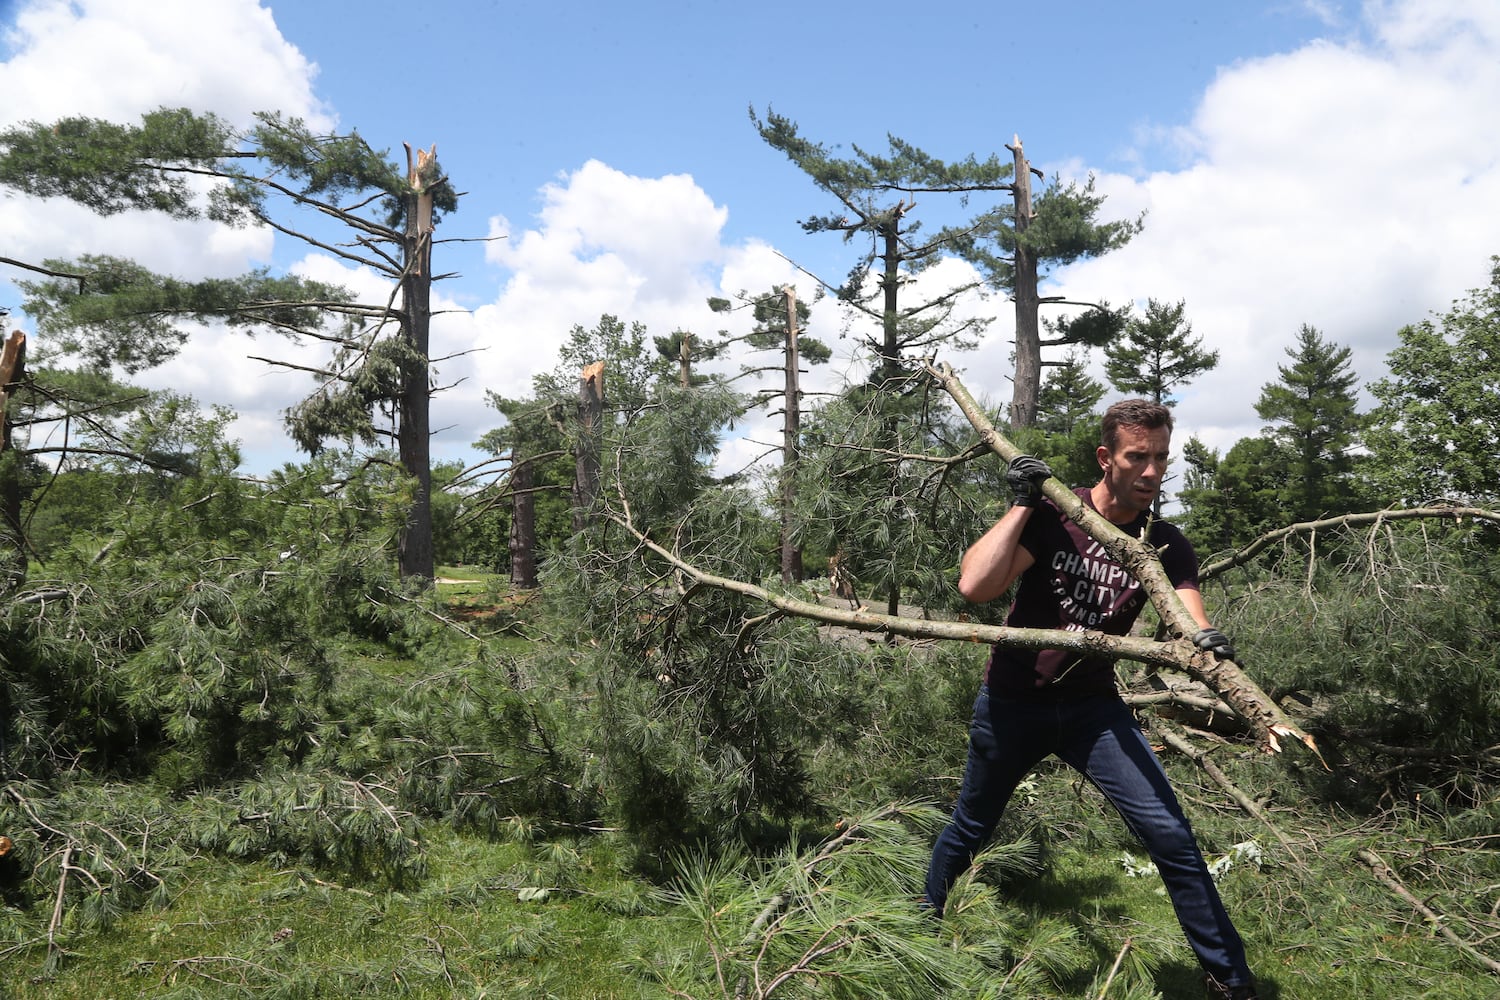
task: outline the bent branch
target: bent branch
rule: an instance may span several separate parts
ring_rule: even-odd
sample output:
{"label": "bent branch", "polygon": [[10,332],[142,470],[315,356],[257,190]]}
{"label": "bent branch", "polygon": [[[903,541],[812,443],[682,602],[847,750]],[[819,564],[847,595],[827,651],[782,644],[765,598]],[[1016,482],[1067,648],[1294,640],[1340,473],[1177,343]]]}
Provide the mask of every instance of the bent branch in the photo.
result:
{"label": "bent branch", "polygon": [[1450,519],[1459,520],[1466,518],[1500,524],[1500,513],[1486,509],[1453,505],[1433,505],[1415,508],[1395,509],[1344,515],[1306,522],[1299,522],[1264,534],[1245,546],[1222,558],[1213,561],[1200,568],[1200,580],[1205,581],[1231,569],[1246,563],[1268,547],[1286,538],[1333,528],[1375,525],[1388,521],[1424,518]]}

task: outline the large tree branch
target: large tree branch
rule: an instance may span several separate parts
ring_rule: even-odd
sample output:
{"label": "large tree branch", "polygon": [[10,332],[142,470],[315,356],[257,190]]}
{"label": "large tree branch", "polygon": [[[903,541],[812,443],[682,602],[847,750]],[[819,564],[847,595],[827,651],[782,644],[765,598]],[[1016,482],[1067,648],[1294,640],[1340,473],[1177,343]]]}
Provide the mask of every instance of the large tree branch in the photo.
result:
{"label": "large tree branch", "polygon": [[1160,642],[1142,637],[1109,635],[1093,631],[1078,632],[985,625],[978,623],[907,618],[857,610],[845,611],[790,597],[741,580],[718,576],[695,566],[675,552],[643,535],[632,523],[627,512],[625,516],[605,515],[635,538],[640,545],[661,558],[694,585],[728,591],[756,599],[787,614],[857,630],[916,639],[937,639],[992,644],[998,642],[1026,649],[1066,649],[1086,655],[1126,659],[1180,670],[1182,662],[1193,655],[1194,647],[1188,642]]}
{"label": "large tree branch", "polygon": [[[1156,551],[1141,539],[1132,538],[1087,506],[1057,478],[1050,478],[1042,485],[1046,496],[1120,562],[1141,584],[1172,639],[1181,640],[1199,629],[1168,579]],[[1178,654],[1173,666],[1198,678],[1216,692],[1248,723],[1264,750],[1278,753],[1283,738],[1292,736],[1318,755],[1315,738],[1301,729],[1233,660],[1215,660],[1210,654],[1191,655],[1192,644],[1180,641],[1164,644]],[[995,429],[985,413],[947,364],[929,364],[926,371],[946,390],[989,448],[1007,461],[1021,452]]]}
{"label": "large tree branch", "polygon": [[1500,513],[1480,508],[1443,505],[1434,505],[1415,508],[1386,510],[1337,516],[1313,521],[1296,523],[1264,534],[1247,545],[1224,557],[1211,562],[1200,568],[1200,580],[1207,580],[1249,561],[1269,546],[1294,535],[1312,534],[1325,529],[1379,524],[1383,522],[1419,518],[1443,518],[1460,520],[1466,517],[1500,524]]}

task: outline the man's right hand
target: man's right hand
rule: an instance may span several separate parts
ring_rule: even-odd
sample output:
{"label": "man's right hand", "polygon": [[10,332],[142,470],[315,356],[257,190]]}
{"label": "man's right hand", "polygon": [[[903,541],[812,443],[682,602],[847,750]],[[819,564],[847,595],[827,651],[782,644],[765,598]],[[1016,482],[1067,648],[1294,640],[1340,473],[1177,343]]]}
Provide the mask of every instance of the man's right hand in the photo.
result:
{"label": "man's right hand", "polygon": [[1043,496],[1041,485],[1044,480],[1053,476],[1053,472],[1045,462],[1033,456],[1023,454],[1012,459],[1008,464],[1005,476],[1013,494],[1013,505],[1020,507],[1035,506]]}

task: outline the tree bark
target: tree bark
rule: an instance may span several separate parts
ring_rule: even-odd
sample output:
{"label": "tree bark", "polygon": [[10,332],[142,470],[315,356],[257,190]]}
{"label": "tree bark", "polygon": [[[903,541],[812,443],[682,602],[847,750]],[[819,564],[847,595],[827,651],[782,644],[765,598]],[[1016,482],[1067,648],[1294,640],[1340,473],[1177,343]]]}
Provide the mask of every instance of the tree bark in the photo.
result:
{"label": "tree bark", "polygon": [[21,522],[23,461],[12,449],[12,424],[7,418],[11,394],[24,377],[26,336],[21,330],[14,330],[7,338],[0,356],[0,592],[9,592],[24,583],[28,567],[25,542]]}
{"label": "tree bark", "polygon": [[403,196],[406,201],[406,226],[403,237],[404,268],[401,279],[403,333],[412,352],[403,367],[397,438],[399,459],[404,471],[417,480],[417,490],[398,541],[399,568],[402,579],[419,578],[431,581],[435,575],[431,498],[430,439],[430,378],[429,373],[432,224],[433,202],[430,187],[438,181],[435,145],[431,151],[418,150],[414,165],[408,148],[408,190]]}
{"label": "tree bark", "polygon": [[796,488],[795,477],[800,457],[800,406],[797,304],[795,289],[789,286],[785,290],[787,325],[785,356],[784,417],[781,477],[781,518],[780,539],[781,575],[784,583],[800,582],[803,574],[802,553],[793,541],[793,509]]}
{"label": "tree bark", "polygon": [[537,588],[535,501],[534,487],[535,475],[534,466],[531,460],[518,460],[513,457],[511,477],[512,507],[509,536],[510,570],[510,582],[515,588],[532,589]]}
{"label": "tree bark", "polygon": [[599,438],[604,406],[603,360],[587,365],[580,373],[578,392],[578,417],[579,425],[573,489],[573,528],[575,532],[584,530],[592,521],[600,480],[600,445]]}
{"label": "tree bark", "polygon": [[1015,135],[1013,143],[1006,146],[1014,156],[1013,189],[1015,207],[1014,227],[1016,242],[1013,262],[1015,315],[1015,374],[1009,415],[1011,428],[1028,428],[1034,426],[1037,416],[1041,377],[1041,347],[1039,317],[1040,304],[1036,255],[1026,241],[1025,234],[1033,218],[1030,178],[1033,171],[1025,157],[1020,137]]}

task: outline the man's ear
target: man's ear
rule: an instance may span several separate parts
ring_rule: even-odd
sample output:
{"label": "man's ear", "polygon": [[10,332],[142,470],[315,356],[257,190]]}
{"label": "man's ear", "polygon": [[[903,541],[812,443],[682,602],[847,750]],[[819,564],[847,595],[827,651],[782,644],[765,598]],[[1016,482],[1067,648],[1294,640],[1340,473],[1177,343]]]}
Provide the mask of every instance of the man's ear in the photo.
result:
{"label": "man's ear", "polygon": [[1109,449],[1102,445],[1096,447],[1096,459],[1102,471],[1108,471],[1111,457]]}

